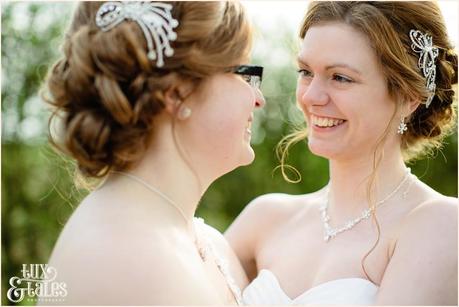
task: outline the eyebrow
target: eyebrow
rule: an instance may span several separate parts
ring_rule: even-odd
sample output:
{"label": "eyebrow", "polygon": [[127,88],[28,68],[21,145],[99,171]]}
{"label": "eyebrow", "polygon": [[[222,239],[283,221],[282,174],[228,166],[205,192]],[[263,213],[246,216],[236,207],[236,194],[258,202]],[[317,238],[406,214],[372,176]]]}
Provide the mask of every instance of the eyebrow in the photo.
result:
{"label": "eyebrow", "polygon": [[[334,64],[326,66],[325,69],[327,70],[338,67],[343,68],[345,68],[355,72],[356,73],[360,75],[362,75],[362,73],[357,69],[347,64],[343,63],[334,63]],[[302,64],[306,66],[309,66],[303,59],[299,58],[297,60],[299,64]]]}

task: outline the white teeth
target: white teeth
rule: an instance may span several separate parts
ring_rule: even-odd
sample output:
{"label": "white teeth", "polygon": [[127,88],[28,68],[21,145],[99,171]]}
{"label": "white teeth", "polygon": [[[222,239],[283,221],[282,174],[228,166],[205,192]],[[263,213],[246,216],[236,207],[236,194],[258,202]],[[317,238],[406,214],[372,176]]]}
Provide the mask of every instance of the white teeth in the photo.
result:
{"label": "white teeth", "polygon": [[343,123],[345,121],[341,119],[336,119],[321,117],[317,117],[313,115],[311,115],[312,124],[321,127],[331,127],[336,126]]}

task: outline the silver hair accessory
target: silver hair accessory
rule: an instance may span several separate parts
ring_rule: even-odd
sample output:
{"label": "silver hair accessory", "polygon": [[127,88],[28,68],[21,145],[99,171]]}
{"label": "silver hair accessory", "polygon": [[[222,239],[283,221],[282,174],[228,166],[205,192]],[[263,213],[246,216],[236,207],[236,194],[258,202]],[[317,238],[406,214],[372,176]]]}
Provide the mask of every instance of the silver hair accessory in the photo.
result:
{"label": "silver hair accessory", "polygon": [[160,67],[164,66],[163,56],[171,57],[174,52],[170,45],[170,41],[174,41],[178,35],[172,30],[179,25],[178,21],[172,17],[171,13],[172,5],[158,2],[122,1],[124,2],[107,2],[102,5],[97,12],[96,17],[96,25],[103,31],[108,31],[127,19],[137,22],[145,37],[147,44],[148,51],[147,55],[150,60],[156,60],[156,66]]}
{"label": "silver hair accessory", "polygon": [[433,99],[435,95],[436,86],[435,82],[436,74],[436,68],[435,61],[438,56],[439,52],[438,48],[433,46],[432,40],[432,36],[423,33],[417,30],[412,29],[409,34],[412,42],[411,49],[417,53],[419,53],[418,66],[422,71],[423,75],[426,80],[426,87],[430,94],[429,95],[426,101],[426,108],[428,108]]}

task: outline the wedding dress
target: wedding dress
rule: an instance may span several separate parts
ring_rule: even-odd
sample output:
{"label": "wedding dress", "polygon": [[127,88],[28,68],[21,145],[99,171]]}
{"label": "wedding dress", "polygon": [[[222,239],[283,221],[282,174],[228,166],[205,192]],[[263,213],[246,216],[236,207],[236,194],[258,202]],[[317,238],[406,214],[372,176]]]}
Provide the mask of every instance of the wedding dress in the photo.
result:
{"label": "wedding dress", "polygon": [[346,305],[371,305],[374,303],[378,287],[368,280],[361,278],[345,278],[329,281],[318,285],[306,291],[294,298],[290,298],[283,290],[277,278],[274,273],[262,268],[257,277],[243,290],[242,297],[244,304],[249,305],[303,305],[307,304]]}

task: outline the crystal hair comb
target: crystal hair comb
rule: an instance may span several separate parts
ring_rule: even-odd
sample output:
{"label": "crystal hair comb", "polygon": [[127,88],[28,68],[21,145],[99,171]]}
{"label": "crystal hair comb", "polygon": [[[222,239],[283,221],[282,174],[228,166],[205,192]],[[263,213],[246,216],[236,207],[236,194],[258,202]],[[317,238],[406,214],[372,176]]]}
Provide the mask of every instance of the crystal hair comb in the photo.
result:
{"label": "crystal hair comb", "polygon": [[148,51],[147,55],[150,60],[156,60],[156,66],[160,67],[164,66],[164,56],[171,57],[174,52],[170,45],[170,41],[174,41],[177,37],[173,29],[179,25],[178,21],[172,17],[171,13],[172,5],[165,3],[156,2],[125,1],[121,2],[105,2],[98,10],[96,16],[96,25],[103,31],[108,31],[110,30],[125,20],[133,20],[139,25],[146,39]]}
{"label": "crystal hair comb", "polygon": [[412,42],[411,49],[417,53],[419,53],[418,66],[422,71],[423,75],[426,80],[426,87],[429,93],[430,93],[426,101],[426,108],[428,108],[433,99],[435,95],[436,86],[435,82],[436,74],[436,68],[435,61],[438,56],[439,52],[438,48],[433,46],[432,40],[432,36],[423,33],[417,30],[410,30],[410,38]]}

